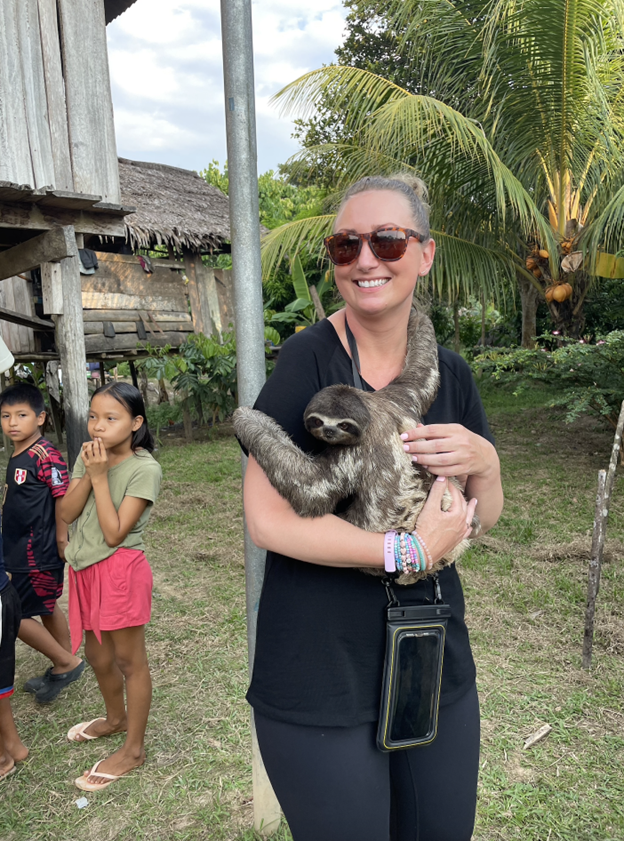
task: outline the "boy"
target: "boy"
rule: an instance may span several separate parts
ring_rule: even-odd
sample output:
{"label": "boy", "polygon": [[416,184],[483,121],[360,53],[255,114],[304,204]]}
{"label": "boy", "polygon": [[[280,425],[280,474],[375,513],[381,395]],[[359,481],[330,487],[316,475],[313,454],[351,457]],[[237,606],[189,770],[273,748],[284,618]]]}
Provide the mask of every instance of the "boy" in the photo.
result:
{"label": "boy", "polygon": [[[66,464],[51,443],[41,436],[40,430],[46,416],[42,394],[34,385],[18,384],[6,389],[0,396],[0,413],[2,430],[14,443],[13,455],[8,463],[3,508],[3,534],[5,567],[12,575],[12,583],[21,601],[22,617],[18,636],[26,644],[45,655],[52,663],[43,676],[30,679],[24,684],[24,691],[34,693],[37,703],[50,703],[68,685],[79,678],[84,670],[84,661],[72,654],[67,621],[57,602],[62,593],[64,576],[64,549],[68,542],[66,526],[56,512],[57,501],[65,494],[69,483]],[[41,617],[41,624],[35,620],[36,615]]]}
{"label": "boy", "polygon": [[28,750],[20,740],[13,719],[9,697],[14,693],[15,651],[15,643],[20,623],[20,608],[19,599],[5,571],[2,556],[2,540],[0,536],[0,781],[15,771],[15,762],[24,760],[28,755]]}

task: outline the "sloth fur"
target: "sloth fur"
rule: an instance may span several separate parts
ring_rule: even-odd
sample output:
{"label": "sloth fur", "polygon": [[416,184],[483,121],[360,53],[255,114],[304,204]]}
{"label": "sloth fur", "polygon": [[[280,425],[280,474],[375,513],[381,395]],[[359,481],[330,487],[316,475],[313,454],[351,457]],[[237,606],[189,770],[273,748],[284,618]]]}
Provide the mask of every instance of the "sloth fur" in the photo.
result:
{"label": "sloth fur", "polygon": [[[314,455],[305,454],[272,418],[254,409],[240,406],[234,414],[234,429],[239,440],[255,458],[273,485],[301,517],[317,517],[334,512],[338,503],[347,497],[351,500],[348,509],[338,516],[367,531],[384,532],[393,529],[402,532],[412,532],[435,477],[413,461],[410,454],[405,452],[400,434],[416,427],[433,403],[439,387],[438,352],[434,329],[428,317],[414,309],[410,313],[406,359],[401,374],[384,388],[369,393],[346,385],[332,385],[318,392],[304,411],[304,424],[310,433],[328,445],[322,453]],[[455,561],[469,543],[464,541],[426,572],[404,574],[398,578],[398,584],[409,584]],[[383,576],[384,570],[366,567],[362,572]],[[447,492],[443,505],[450,506],[450,496]]]}

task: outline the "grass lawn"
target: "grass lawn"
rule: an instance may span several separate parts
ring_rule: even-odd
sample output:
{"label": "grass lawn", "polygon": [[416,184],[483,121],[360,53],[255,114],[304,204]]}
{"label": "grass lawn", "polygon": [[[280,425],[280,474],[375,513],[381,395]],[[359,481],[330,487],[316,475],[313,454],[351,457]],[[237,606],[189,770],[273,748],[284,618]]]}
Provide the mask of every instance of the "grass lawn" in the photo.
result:
{"label": "grass lawn", "polygon": [[[589,674],[580,668],[586,578],[598,468],[607,467],[612,438],[587,418],[568,428],[557,411],[546,408],[548,393],[534,392],[517,404],[515,398],[494,391],[484,396],[502,459],[507,504],[499,525],[461,560],[482,705],[483,742],[476,841],[617,841],[624,838],[624,631],[624,494],[620,481],[615,486],[599,602],[593,669]],[[67,743],[65,735],[71,725],[103,714],[95,680],[90,669],[50,707],[37,707],[31,697],[18,690],[13,705],[18,727],[32,754],[15,775],[0,784],[0,837],[1,841],[177,839],[253,840],[248,707],[244,700],[247,678],[239,448],[224,427],[213,440],[187,446],[168,444],[159,452],[165,480],[147,532],[148,553],[155,575],[153,619],[147,630],[155,697],[147,738],[148,761],[143,769],[98,794],[87,795],[89,806],[79,811],[73,779],[121,742],[121,736],[80,745]],[[44,668],[43,659],[18,642],[17,686]],[[553,728],[548,738],[524,752],[524,739],[546,722]],[[284,826],[275,838],[285,841],[291,837]]]}

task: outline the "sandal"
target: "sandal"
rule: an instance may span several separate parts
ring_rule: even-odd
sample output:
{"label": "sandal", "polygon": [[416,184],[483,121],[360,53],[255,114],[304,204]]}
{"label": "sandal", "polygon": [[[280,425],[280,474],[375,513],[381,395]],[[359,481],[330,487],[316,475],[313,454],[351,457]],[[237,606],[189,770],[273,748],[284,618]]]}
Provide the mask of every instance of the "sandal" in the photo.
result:
{"label": "sandal", "polygon": [[[101,720],[104,721],[105,719],[100,717],[88,722],[82,722],[72,727],[67,734],[67,739],[71,742],[75,742],[79,743],[85,741],[93,740],[100,737],[92,735],[85,732],[91,724]],[[83,738],[76,738],[79,736]]]}
{"label": "sandal", "polygon": [[[122,775],[113,775],[97,771],[98,767],[104,760],[98,760],[90,771],[75,779],[75,786],[81,790],[89,792],[96,792],[104,789],[110,785],[111,783],[120,779]],[[104,782],[98,783],[89,783],[88,778],[93,775],[104,779]]]}
{"label": "sandal", "polygon": [[4,780],[17,771],[17,766],[15,763],[8,771],[0,775],[0,781]]}

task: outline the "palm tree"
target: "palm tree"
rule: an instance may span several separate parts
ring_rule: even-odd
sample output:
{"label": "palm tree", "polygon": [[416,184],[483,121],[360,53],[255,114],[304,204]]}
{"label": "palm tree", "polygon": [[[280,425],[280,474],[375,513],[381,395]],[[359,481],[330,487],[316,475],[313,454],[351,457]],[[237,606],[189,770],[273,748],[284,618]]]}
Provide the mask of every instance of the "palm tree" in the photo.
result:
{"label": "palm tree", "polygon": [[[455,0],[392,0],[391,9],[398,30],[415,56],[428,57],[422,71],[428,93],[411,93],[388,80],[361,69],[334,65],[306,74],[277,94],[283,110],[308,115],[329,102],[348,128],[344,141],[331,147],[343,162],[338,188],[365,173],[387,173],[410,167],[429,184],[432,198],[432,231],[440,247],[433,282],[437,291],[452,300],[460,293],[495,295],[505,282],[518,282],[523,308],[523,346],[534,342],[537,302],[547,300],[556,327],[568,335],[579,335],[583,327],[583,303],[593,280],[600,275],[624,277],[624,260],[614,254],[624,245],[624,0],[494,0],[487,2]],[[318,236],[332,224],[331,214],[275,229],[264,242],[266,270],[313,234]],[[300,152],[296,165],[302,170],[330,149],[317,147]]]}

